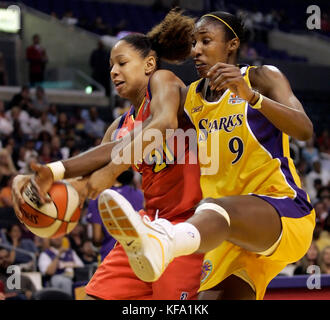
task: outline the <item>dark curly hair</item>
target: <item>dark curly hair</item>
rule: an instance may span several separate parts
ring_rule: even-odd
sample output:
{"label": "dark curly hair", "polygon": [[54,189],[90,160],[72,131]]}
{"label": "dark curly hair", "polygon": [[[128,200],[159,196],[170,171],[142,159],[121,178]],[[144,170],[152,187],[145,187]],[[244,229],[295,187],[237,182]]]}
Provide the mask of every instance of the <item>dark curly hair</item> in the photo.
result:
{"label": "dark curly hair", "polygon": [[157,63],[158,68],[161,59],[171,62],[179,62],[184,60],[189,57],[191,51],[192,41],[192,34],[194,27],[195,19],[183,14],[183,11],[176,8],[171,10],[161,22],[145,35],[139,33],[131,34],[122,38],[121,40],[126,42],[138,50],[143,58],[147,56],[153,49],[156,53]]}

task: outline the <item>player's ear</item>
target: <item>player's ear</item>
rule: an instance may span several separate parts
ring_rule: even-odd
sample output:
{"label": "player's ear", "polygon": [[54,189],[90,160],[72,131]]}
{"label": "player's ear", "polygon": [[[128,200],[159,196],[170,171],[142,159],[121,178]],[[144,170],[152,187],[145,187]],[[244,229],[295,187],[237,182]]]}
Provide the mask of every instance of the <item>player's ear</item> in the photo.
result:
{"label": "player's ear", "polygon": [[150,75],[156,68],[157,63],[156,60],[155,56],[151,55],[147,57],[146,56],[145,63],[145,73],[146,75]]}
{"label": "player's ear", "polygon": [[229,51],[235,52],[233,51],[235,51],[239,48],[240,44],[240,42],[239,38],[235,38],[229,41],[229,49],[228,47]]}

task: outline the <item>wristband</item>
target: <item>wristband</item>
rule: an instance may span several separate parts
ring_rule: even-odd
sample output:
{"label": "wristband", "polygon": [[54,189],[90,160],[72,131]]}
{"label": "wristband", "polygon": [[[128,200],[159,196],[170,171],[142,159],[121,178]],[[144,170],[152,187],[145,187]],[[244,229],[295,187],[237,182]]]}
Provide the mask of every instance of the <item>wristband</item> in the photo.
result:
{"label": "wristband", "polygon": [[65,172],[65,168],[62,162],[63,161],[55,161],[57,162],[53,162],[45,165],[48,167],[49,167],[52,172],[54,181],[58,181],[63,179],[64,177]]}
{"label": "wristband", "polygon": [[251,103],[250,106],[254,109],[259,109],[261,108],[261,104],[263,100],[263,95],[259,93],[259,97],[257,101],[252,105]]}

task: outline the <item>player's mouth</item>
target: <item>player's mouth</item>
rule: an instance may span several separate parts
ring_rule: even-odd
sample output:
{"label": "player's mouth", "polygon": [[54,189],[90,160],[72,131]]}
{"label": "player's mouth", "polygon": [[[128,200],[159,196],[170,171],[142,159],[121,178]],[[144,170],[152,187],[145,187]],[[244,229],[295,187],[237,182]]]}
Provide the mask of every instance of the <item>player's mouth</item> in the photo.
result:
{"label": "player's mouth", "polygon": [[125,82],[126,81],[114,81],[114,84],[117,91],[121,89],[123,86]]}
{"label": "player's mouth", "polygon": [[198,60],[193,61],[195,62],[195,66],[199,74],[200,73],[205,73],[203,72],[207,71],[208,66],[207,64],[202,62]]}

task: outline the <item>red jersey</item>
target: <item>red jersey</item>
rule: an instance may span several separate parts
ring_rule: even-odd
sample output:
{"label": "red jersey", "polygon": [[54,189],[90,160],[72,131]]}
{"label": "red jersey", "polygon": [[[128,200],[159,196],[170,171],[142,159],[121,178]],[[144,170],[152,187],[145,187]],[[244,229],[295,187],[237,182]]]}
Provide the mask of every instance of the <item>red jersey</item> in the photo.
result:
{"label": "red jersey", "polygon": [[[148,163],[145,161],[133,168],[142,174],[142,187],[146,203],[146,213],[153,217],[158,209],[158,217],[170,220],[177,219],[185,219],[191,216],[193,207],[198,204],[202,198],[202,194],[200,186],[200,168],[197,159],[197,155],[194,151],[190,151],[187,139],[180,132],[175,139],[168,139],[165,149],[161,146],[147,156]],[[133,130],[136,123],[146,120],[150,115],[151,91],[148,89],[145,97],[135,117],[134,112],[134,107],[124,114],[115,133],[115,139],[118,139],[126,135],[129,131]],[[176,147],[180,139],[184,139],[184,154],[180,154]],[[185,131],[194,127],[188,120],[180,127]],[[163,161],[150,164],[152,159],[158,159],[161,154]],[[185,158],[184,164],[178,164],[178,158],[182,160],[181,156]]]}

